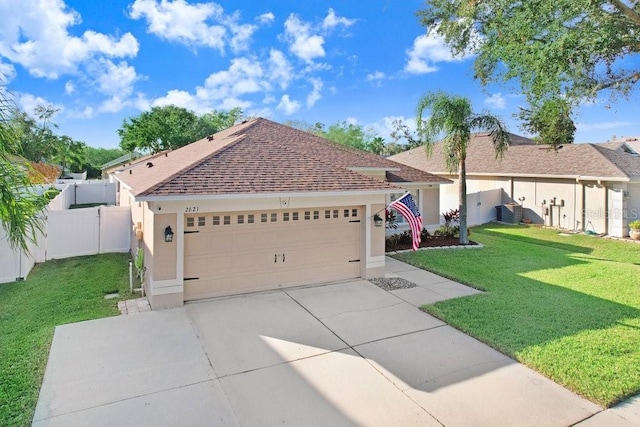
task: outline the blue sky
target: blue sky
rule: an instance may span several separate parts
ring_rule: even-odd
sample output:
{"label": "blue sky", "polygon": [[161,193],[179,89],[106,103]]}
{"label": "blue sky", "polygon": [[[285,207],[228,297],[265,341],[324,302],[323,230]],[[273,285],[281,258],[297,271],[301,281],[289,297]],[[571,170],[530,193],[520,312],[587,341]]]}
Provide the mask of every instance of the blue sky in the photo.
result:
{"label": "blue sky", "polygon": [[[444,90],[471,98],[475,111],[488,110],[506,120],[512,132],[524,134],[512,115],[525,100],[513,87],[493,86],[483,88],[473,78],[473,58],[452,58],[438,37],[427,37],[414,13],[425,5],[422,0],[316,1],[285,0],[196,2],[180,0],[122,0],[100,1],[72,0],[2,0],[0,10],[0,71],[17,104],[30,113],[36,105],[48,103],[60,110],[54,119],[61,132],[95,147],[113,148],[119,144],[117,130],[124,120],[156,105],[175,104],[201,113],[241,106],[246,115],[267,117],[276,121],[297,120],[330,124],[347,119],[388,137],[393,119],[401,118],[412,122],[418,97],[429,91]],[[640,135],[640,92],[636,90],[629,99],[611,100],[604,97],[577,110],[577,142],[601,142],[615,136]]]}

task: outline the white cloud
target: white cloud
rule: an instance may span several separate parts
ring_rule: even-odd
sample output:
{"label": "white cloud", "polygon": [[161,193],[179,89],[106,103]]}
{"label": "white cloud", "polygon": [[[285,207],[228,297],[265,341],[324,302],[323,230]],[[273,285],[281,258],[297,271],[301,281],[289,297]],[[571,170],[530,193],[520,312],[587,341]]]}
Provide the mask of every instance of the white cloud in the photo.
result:
{"label": "white cloud", "polygon": [[65,93],[69,95],[73,94],[75,91],[75,84],[70,80],[65,83]]}
{"label": "white cloud", "polygon": [[81,19],[77,12],[67,7],[62,0],[38,0],[26,1],[13,0],[0,2],[0,14],[3,18],[0,27],[0,55],[25,67],[32,76],[56,79],[63,74],[75,74],[82,64],[95,58],[109,57],[116,58],[133,57],[137,55],[139,46],[137,41],[131,33],[126,33],[119,38],[89,30],[78,37],[69,34],[69,28],[80,23]]}
{"label": "white cloud", "polygon": [[281,98],[280,102],[276,108],[277,110],[281,111],[286,115],[292,115],[300,109],[300,102],[290,99],[289,95],[285,94]]}
{"label": "white cloud", "polygon": [[293,68],[282,52],[274,49],[271,49],[268,62],[269,74],[271,79],[279,84],[282,89],[286,89],[293,76]]}
{"label": "white cloud", "polygon": [[151,106],[172,104],[187,108],[199,113],[209,112],[213,109],[223,109],[227,110],[236,107],[244,109],[252,107],[254,102],[242,98],[244,96],[264,92],[270,92],[272,88],[271,76],[267,75],[262,64],[256,59],[242,57],[233,59],[229,68],[209,75],[201,86],[196,87],[193,93],[182,90],[169,90],[165,96],[157,98],[151,101]]}
{"label": "white cloud", "polygon": [[128,65],[126,61],[122,61],[116,64],[109,60],[101,60],[99,68],[96,72],[96,80],[100,92],[109,95],[116,96],[120,98],[126,98],[132,94],[135,81],[139,78],[133,66]]}
{"label": "white cloud", "polygon": [[218,20],[223,17],[223,8],[215,3],[203,3],[189,4],[182,0],[163,0],[159,2],[155,0],[137,0],[130,6],[129,15],[132,19],[146,19],[149,32],[165,40],[175,41],[190,46],[206,46],[223,51],[226,31],[225,27],[221,25],[210,25],[206,22],[211,19]]}
{"label": "white cloud", "polygon": [[409,128],[411,132],[415,133],[417,129],[416,121],[414,117],[396,116],[386,116],[381,119],[375,122],[368,124],[367,127],[373,130],[377,134],[383,138],[388,142],[392,142],[391,133],[395,130],[393,125],[394,121],[400,120]]}
{"label": "white cloud", "polygon": [[325,51],[323,47],[324,39],[321,35],[312,34],[311,24],[301,21],[295,14],[291,14],[284,23],[285,29],[284,38],[289,44],[289,50],[295,55],[308,63],[312,63],[313,59],[325,56]]}
{"label": "white cloud", "polygon": [[501,93],[496,93],[491,95],[484,100],[484,104],[492,108],[497,109],[504,109],[506,106],[506,100],[502,95]]}
{"label": "white cloud", "polygon": [[16,72],[15,67],[11,64],[5,63],[0,60],[0,84],[5,84],[5,85],[15,78]]}
{"label": "white cloud", "polygon": [[357,126],[359,122],[357,118],[353,117],[347,117],[347,119],[345,121],[347,124]]}
{"label": "white cloud", "polygon": [[240,96],[246,94],[255,93],[264,90],[269,90],[271,87],[270,83],[264,78],[264,72],[260,62],[243,57],[233,59],[228,70],[220,71],[212,74],[206,79],[204,87],[197,89],[201,96],[216,99],[223,99],[230,96]]}
{"label": "white cloud", "polygon": [[[146,19],[148,32],[166,40],[177,42],[193,48],[202,46],[216,49],[223,53],[226,45],[230,46],[235,54],[248,49],[253,35],[258,28],[258,24],[240,23],[240,13],[225,14],[222,6],[214,2],[200,3],[188,3],[184,0],[137,0],[130,6],[129,15],[132,19]],[[260,24],[265,25],[273,21],[274,15],[270,12],[259,16],[255,20]]]}
{"label": "white cloud", "polygon": [[102,102],[98,109],[101,112],[111,113],[115,113],[120,111],[126,107],[127,105],[126,101],[121,98],[117,96],[112,96]]}
{"label": "white cloud", "polygon": [[319,78],[311,78],[308,80],[312,83],[313,87],[312,91],[308,95],[306,101],[307,108],[312,108],[318,100],[322,98],[321,92],[323,85],[323,81]]}
{"label": "white cloud", "polygon": [[255,25],[249,24],[238,24],[234,22],[230,22],[229,26],[232,36],[230,41],[230,45],[233,51],[237,53],[248,49],[250,45],[252,34],[259,28]]}
{"label": "white cloud", "polygon": [[375,71],[375,72],[367,74],[366,79],[371,82],[375,85],[379,85],[382,80],[386,79],[386,77],[387,77],[385,73],[380,71]]}
{"label": "white cloud", "polygon": [[460,57],[453,57],[449,49],[444,43],[444,39],[433,31],[429,34],[421,35],[415,38],[411,49],[407,50],[407,54],[408,58],[404,68],[407,73],[416,74],[424,74],[438,71],[438,67],[433,64],[440,62],[446,62],[459,61],[465,58]]}
{"label": "white cloud", "polygon": [[36,107],[41,106],[48,106],[56,110],[51,119],[54,123],[56,117],[64,111],[64,106],[60,104],[52,103],[41,97],[26,93],[16,93],[16,103],[21,109],[32,117],[36,117],[35,111]]}
{"label": "white cloud", "polygon": [[322,28],[325,29],[330,30],[338,26],[350,27],[357,21],[354,19],[349,19],[344,17],[340,17],[336,16],[335,11],[331,8],[330,8],[327,15],[324,19],[322,24]]}
{"label": "white cloud", "polygon": [[274,14],[272,12],[268,12],[258,16],[256,19],[257,22],[263,25],[269,24],[273,22],[275,18]]}

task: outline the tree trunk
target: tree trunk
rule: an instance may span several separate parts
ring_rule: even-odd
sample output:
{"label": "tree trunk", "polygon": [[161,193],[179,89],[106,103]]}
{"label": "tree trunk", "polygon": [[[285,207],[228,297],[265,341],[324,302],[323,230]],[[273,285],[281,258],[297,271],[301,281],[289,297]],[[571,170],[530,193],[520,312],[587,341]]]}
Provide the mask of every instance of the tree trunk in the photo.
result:
{"label": "tree trunk", "polygon": [[459,233],[459,240],[460,244],[467,245],[469,241],[467,225],[467,202],[466,169],[466,165],[464,157],[460,159],[459,166],[459,208],[460,218],[459,223],[460,228]]}

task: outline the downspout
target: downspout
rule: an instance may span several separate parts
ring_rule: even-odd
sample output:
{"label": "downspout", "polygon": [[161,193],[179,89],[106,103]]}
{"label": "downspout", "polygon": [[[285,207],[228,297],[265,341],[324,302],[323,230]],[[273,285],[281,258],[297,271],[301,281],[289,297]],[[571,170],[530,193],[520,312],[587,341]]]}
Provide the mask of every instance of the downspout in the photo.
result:
{"label": "downspout", "polygon": [[604,217],[605,223],[605,232],[608,236],[610,234],[609,231],[609,196],[608,189],[606,185],[602,184],[605,190],[605,219]]}
{"label": "downspout", "polygon": [[582,227],[582,231],[586,231],[587,230],[586,225],[586,190],[584,182],[581,183],[582,199],[582,210],[581,215]]}

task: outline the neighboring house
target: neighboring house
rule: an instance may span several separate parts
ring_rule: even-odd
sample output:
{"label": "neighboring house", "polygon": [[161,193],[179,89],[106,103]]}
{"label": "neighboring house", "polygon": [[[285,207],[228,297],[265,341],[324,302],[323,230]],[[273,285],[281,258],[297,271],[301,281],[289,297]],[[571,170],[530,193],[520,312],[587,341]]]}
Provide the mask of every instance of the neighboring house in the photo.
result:
{"label": "neighboring house", "polygon": [[603,143],[599,143],[598,145],[615,150],[621,151],[630,154],[640,155],[640,137],[623,137],[625,138],[616,139]]}
{"label": "neighboring house", "polygon": [[[510,134],[510,147],[501,161],[496,159],[490,137],[486,134],[475,134],[470,141],[467,157],[467,190],[471,223],[477,224],[496,219],[496,209],[484,209],[484,215],[474,215],[475,210],[485,205],[483,195],[499,189],[502,193],[501,203],[517,203],[522,205],[523,216],[533,222],[572,230],[591,231],[621,237],[628,235],[628,222],[640,216],[640,158],[619,145],[613,149],[604,144],[575,144],[565,145],[554,151],[543,145],[536,145],[533,140]],[[395,161],[454,180],[457,185],[444,187],[440,192],[442,209],[458,207],[457,176],[446,171],[441,144],[435,144],[432,154],[429,158],[423,148],[417,148],[389,157]]]}
{"label": "neighboring house", "polygon": [[123,165],[130,164],[134,161],[143,157],[143,154],[134,151],[134,152],[126,154],[106,163],[101,166],[102,174],[102,178],[105,179],[111,174],[123,166]]}
{"label": "neighboring house", "polygon": [[373,217],[378,212],[384,218],[384,209],[391,197],[410,189],[422,211],[425,225],[437,226],[439,219],[439,186],[450,181],[378,156],[344,147],[304,132],[258,117],[173,151],[164,152],[119,170],[112,175],[120,184],[120,205],[131,205],[134,228],[133,253],[139,246],[144,248],[145,288],[153,308],[179,306],[185,301],[224,295],[355,278],[383,277],[385,270],[385,227],[375,227]]}

